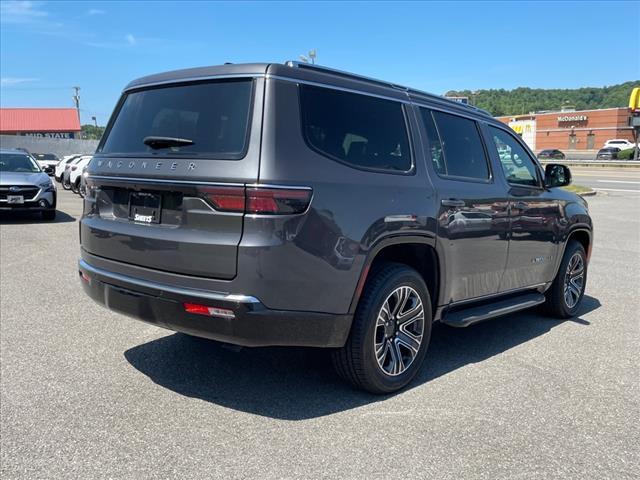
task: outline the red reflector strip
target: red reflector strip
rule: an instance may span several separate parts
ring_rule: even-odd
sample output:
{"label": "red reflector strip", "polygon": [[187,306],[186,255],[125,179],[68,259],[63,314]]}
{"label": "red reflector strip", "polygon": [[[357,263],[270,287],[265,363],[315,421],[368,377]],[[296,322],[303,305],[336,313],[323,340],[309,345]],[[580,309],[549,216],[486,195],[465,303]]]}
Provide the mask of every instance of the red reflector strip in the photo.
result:
{"label": "red reflector strip", "polygon": [[184,308],[187,313],[216,317],[228,319],[232,319],[236,317],[232,310],[216,307],[212,307],[200,304],[184,303]]}
{"label": "red reflector strip", "polygon": [[85,273],[81,271],[79,271],[81,280],[89,284],[91,283],[91,278]]}

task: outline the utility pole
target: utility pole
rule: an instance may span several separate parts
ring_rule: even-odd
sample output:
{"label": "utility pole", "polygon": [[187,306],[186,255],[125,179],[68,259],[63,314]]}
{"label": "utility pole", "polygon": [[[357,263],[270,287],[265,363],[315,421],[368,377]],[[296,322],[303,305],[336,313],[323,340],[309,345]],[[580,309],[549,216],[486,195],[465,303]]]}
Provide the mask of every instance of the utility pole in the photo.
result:
{"label": "utility pole", "polygon": [[73,86],[75,87],[71,87],[75,90],[75,95],[72,97],[77,111],[79,123],[81,123],[80,116],[80,94],[79,96],[80,87],[78,86]]}

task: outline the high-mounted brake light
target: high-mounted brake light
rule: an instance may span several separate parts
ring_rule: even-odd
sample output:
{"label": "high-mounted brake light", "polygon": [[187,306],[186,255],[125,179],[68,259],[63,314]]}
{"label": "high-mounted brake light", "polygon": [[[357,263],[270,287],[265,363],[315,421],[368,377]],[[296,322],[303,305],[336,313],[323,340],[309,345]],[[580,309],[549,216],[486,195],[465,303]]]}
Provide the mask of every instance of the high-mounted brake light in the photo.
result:
{"label": "high-mounted brake light", "polygon": [[312,193],[311,189],[299,188],[246,187],[248,188],[232,186],[208,187],[198,187],[198,189],[218,211],[270,215],[287,215],[303,213],[308,207],[311,200]]}
{"label": "high-mounted brake light", "polygon": [[212,307],[200,304],[184,303],[184,308],[187,313],[216,317],[228,319],[232,319],[236,317],[232,310],[216,307]]}

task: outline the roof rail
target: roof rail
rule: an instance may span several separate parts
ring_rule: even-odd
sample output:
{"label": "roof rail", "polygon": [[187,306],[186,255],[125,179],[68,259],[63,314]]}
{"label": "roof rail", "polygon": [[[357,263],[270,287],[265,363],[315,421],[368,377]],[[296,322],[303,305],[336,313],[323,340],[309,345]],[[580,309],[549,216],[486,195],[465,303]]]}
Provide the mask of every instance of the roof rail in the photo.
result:
{"label": "roof rail", "polygon": [[347,78],[364,81],[371,83],[400,90],[405,92],[409,90],[408,88],[400,85],[366,76],[356,74],[349,72],[309,63],[294,61],[287,61],[284,65],[291,67],[316,70]]}
{"label": "roof rail", "polygon": [[390,82],[377,79],[319,65],[296,61],[288,61],[284,64],[289,67],[307,69],[321,71],[346,78],[363,81],[374,84],[403,91],[409,93],[425,96],[441,101],[450,102],[460,107],[470,109],[482,114],[492,117],[490,113],[484,110],[474,106],[453,101],[443,96],[415,89],[396,84]]}

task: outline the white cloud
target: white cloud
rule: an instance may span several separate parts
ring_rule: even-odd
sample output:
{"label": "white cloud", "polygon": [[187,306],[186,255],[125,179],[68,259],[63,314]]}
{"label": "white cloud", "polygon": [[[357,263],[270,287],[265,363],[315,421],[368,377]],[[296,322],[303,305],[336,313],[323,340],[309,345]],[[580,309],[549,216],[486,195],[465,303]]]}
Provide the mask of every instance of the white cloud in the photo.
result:
{"label": "white cloud", "polygon": [[38,79],[36,78],[23,78],[7,77],[4,77],[0,78],[0,86],[5,87],[26,83],[38,81]]}
{"label": "white cloud", "polygon": [[25,1],[2,1],[0,4],[0,22],[6,24],[19,24],[32,23],[41,21],[48,16],[48,13],[40,8],[41,4],[40,2]]}
{"label": "white cloud", "polygon": [[85,45],[97,48],[116,49],[122,49],[132,47],[138,45],[138,40],[133,34],[129,33],[130,34],[125,35],[122,41],[109,41],[89,42],[85,42]]}
{"label": "white cloud", "polygon": [[86,15],[91,16],[99,15],[103,15],[106,14],[106,11],[99,9],[91,9],[86,12]]}

